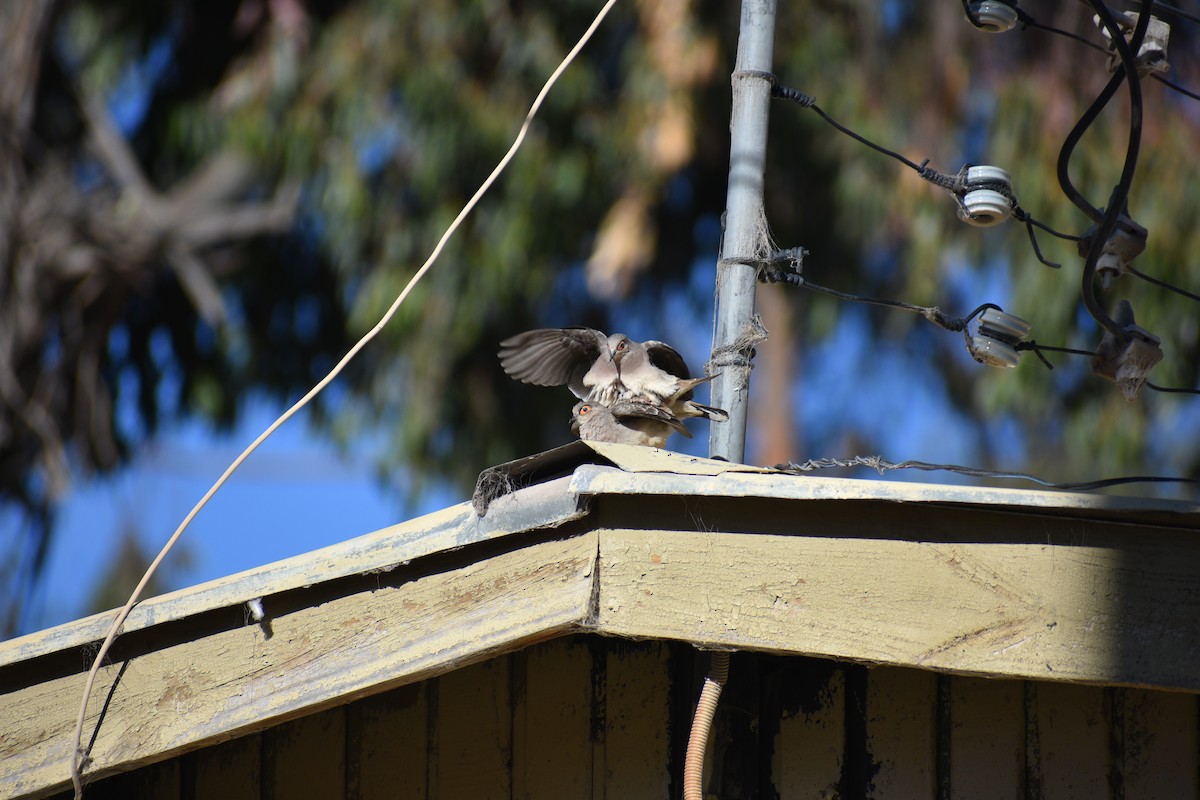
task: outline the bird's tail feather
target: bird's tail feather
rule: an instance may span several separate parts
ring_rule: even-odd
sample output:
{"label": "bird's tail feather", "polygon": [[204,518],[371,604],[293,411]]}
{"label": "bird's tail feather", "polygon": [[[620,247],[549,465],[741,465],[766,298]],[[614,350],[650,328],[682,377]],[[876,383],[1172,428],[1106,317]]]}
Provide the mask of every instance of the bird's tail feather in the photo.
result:
{"label": "bird's tail feather", "polygon": [[714,422],[726,422],[729,418],[728,412],[722,409],[697,403],[693,401],[688,401],[685,405],[686,411],[691,412],[686,416],[702,416]]}

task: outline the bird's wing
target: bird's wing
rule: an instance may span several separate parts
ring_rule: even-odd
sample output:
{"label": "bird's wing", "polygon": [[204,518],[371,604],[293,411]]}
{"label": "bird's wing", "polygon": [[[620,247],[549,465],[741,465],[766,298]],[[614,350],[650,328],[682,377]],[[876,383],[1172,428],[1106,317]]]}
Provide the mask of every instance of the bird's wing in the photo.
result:
{"label": "bird's wing", "polygon": [[676,350],[666,343],[655,340],[651,340],[644,343],[651,364],[668,373],[682,379],[690,378],[690,373],[684,359]]}
{"label": "bird's wing", "polygon": [[712,379],[691,379],[689,370],[683,358],[675,349],[663,342],[653,340],[645,343],[645,347],[651,364],[661,370],[677,378],[681,379],[681,383],[676,385],[671,402],[679,400],[686,401],[693,398],[693,387]]}
{"label": "bird's wing", "polygon": [[683,423],[666,409],[648,402],[633,400],[623,400],[614,404],[610,410],[613,417],[617,419],[640,418],[648,419],[663,423],[688,438],[692,438],[692,434]]}
{"label": "bird's wing", "polygon": [[576,396],[584,400],[589,392],[583,384],[583,377],[600,357],[607,345],[607,337],[599,331],[581,326],[556,329],[538,329],[524,332],[501,341],[499,355],[502,368],[510,377],[523,382],[543,386],[567,385]]}

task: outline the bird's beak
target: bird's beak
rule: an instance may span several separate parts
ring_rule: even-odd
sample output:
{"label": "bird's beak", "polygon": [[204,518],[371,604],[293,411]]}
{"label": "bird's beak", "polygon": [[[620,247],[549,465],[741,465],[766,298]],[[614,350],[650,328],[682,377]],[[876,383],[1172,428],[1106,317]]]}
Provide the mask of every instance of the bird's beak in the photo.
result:
{"label": "bird's beak", "polygon": [[580,428],[580,422],[579,418],[573,416],[570,422],[570,429],[573,434],[578,435]]}

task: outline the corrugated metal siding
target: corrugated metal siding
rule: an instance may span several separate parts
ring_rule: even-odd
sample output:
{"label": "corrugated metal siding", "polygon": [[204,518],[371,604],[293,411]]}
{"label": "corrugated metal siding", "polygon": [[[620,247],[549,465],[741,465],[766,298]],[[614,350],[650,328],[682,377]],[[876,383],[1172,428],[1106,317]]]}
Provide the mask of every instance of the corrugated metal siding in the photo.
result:
{"label": "corrugated metal siding", "polygon": [[[354,800],[379,798],[645,800],[679,797],[683,748],[705,659],[686,645],[577,636],[544,644],[324,712],[90,785],[86,798],[160,798],[164,800]],[[1196,695],[1132,689],[961,677],[890,667],[872,668],[817,659],[736,652],[710,747],[707,792],[724,800],[755,798],[1001,799],[1106,798],[1125,800],[1200,797]]]}

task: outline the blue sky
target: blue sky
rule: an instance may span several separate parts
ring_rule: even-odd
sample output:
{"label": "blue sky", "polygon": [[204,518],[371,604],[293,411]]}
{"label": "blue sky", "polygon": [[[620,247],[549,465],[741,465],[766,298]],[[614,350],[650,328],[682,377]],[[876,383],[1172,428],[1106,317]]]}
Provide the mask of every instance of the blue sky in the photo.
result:
{"label": "blue sky", "polygon": [[[331,444],[309,431],[306,420],[299,414],[261,446],[196,518],[165,563],[172,586],[191,585],[289,557],[379,529],[409,517],[466,499],[441,492],[428,496],[416,509],[403,510],[400,498],[381,487],[373,475],[370,457],[361,454],[344,461]],[[156,554],[191,508],[242,449],[272,421],[278,409],[262,401],[249,403],[232,435],[216,435],[208,424],[192,420],[164,430],[159,442],[140,453],[130,468],[113,477],[77,484],[62,506],[44,580],[26,627],[32,630],[69,621],[85,613],[86,603],[121,531],[132,524],[145,551]]]}

